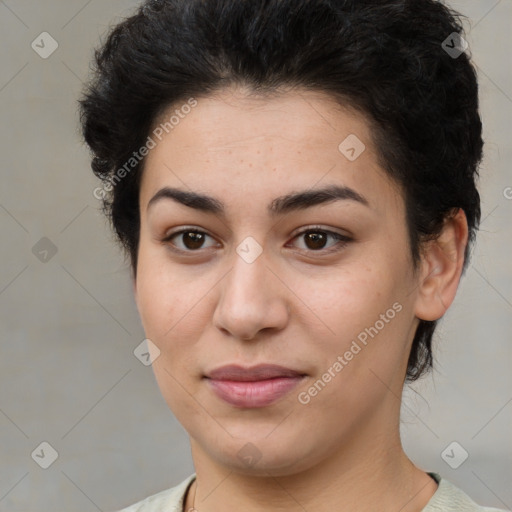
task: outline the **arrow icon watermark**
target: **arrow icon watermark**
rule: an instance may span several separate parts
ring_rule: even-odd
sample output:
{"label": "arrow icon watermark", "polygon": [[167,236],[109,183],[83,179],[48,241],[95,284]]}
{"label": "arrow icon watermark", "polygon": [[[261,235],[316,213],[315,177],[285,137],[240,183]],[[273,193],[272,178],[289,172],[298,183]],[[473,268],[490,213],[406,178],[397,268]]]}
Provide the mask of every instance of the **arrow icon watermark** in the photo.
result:
{"label": "arrow icon watermark", "polygon": [[362,141],[354,134],[351,134],[347,137],[339,144],[338,149],[349,161],[353,162],[365,151],[366,147]]}
{"label": "arrow icon watermark", "polygon": [[32,459],[43,469],[49,468],[57,459],[59,455],[57,451],[48,442],[44,441],[35,448],[31,454]]}
{"label": "arrow icon watermark", "polygon": [[134,350],[133,352],[136,358],[145,366],[150,366],[160,355],[160,349],[149,339],[144,339]]}

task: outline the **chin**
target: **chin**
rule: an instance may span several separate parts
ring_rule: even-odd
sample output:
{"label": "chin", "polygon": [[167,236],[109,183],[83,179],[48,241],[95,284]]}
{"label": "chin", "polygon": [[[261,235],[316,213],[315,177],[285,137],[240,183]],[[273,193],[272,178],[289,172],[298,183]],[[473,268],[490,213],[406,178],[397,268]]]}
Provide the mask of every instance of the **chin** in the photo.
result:
{"label": "chin", "polygon": [[250,432],[231,437],[228,433],[221,439],[203,439],[203,445],[211,458],[223,466],[237,473],[258,476],[286,476],[295,474],[312,466],[318,461],[312,459],[317,457],[322,460],[322,456],[318,457],[321,447],[305,444],[303,436],[294,435],[283,428],[280,432],[274,423],[274,433],[270,428],[259,429],[259,435],[252,436]]}

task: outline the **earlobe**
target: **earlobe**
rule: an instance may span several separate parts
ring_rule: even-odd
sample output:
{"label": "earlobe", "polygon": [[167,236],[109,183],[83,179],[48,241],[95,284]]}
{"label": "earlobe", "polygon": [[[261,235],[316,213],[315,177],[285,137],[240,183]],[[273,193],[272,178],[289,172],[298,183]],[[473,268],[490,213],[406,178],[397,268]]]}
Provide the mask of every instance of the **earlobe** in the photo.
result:
{"label": "earlobe", "polygon": [[441,233],[437,239],[426,243],[421,260],[421,270],[419,274],[418,291],[415,309],[416,316],[421,319],[431,321],[437,320],[443,316],[454,300],[462,272],[465,250],[468,240],[468,233],[467,220],[463,209],[457,209],[456,213],[446,219]]}

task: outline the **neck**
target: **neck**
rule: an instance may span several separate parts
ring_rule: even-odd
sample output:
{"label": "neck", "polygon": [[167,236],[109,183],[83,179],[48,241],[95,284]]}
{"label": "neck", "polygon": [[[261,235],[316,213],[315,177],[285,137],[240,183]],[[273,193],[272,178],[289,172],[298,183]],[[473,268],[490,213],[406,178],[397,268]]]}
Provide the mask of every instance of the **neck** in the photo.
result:
{"label": "neck", "polygon": [[372,512],[377,509],[383,512],[420,512],[426,505],[437,488],[437,484],[425,473],[416,467],[407,457],[402,448],[397,427],[393,437],[388,431],[376,436],[374,431],[360,432],[336,451],[312,467],[284,476],[275,476],[270,469],[265,476],[242,473],[218,464],[206,454],[195,440],[191,439],[192,452],[197,477],[186,499],[185,512],[193,507],[199,512],[219,512],[229,509],[241,509],[247,512],[282,512],[312,510],[320,512],[336,510],[342,511]]}

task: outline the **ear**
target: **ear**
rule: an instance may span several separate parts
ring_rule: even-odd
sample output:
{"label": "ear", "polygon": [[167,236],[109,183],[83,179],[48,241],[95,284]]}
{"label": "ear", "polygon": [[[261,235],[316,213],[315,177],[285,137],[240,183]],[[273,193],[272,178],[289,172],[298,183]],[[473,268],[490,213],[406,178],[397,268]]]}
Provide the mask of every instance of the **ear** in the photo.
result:
{"label": "ear", "polygon": [[422,255],[417,297],[415,307],[415,314],[419,319],[431,321],[437,320],[442,317],[454,300],[461,276],[464,260],[464,254],[468,239],[468,230],[467,221],[464,211],[459,208],[456,213],[446,219],[441,233],[437,239],[427,242]]}

